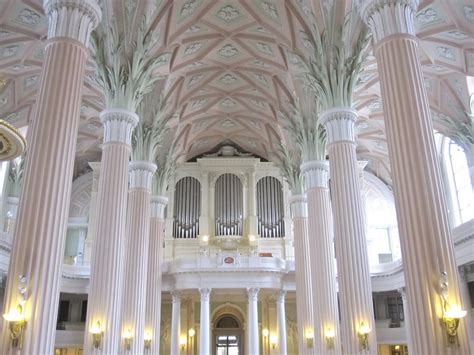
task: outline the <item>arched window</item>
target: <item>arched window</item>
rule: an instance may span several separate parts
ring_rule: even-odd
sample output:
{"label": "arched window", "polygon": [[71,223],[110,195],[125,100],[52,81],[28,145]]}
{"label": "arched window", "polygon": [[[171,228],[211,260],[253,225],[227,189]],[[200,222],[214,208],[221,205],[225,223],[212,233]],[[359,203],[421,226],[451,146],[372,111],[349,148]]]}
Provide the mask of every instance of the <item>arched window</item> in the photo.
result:
{"label": "arched window", "polygon": [[466,222],[474,218],[474,199],[467,161],[464,150],[453,141],[447,137],[443,137],[443,143],[441,146],[442,152],[443,164],[445,171],[448,188],[448,197],[450,197],[450,203],[452,215],[452,220],[455,226]]}
{"label": "arched window", "polygon": [[369,261],[369,265],[375,265],[387,263],[401,259],[401,254],[396,213],[393,194],[385,184],[373,174],[364,172],[364,181],[362,190],[365,195],[367,227],[367,238]]}
{"label": "arched window", "polygon": [[192,177],[184,177],[177,182],[175,190],[174,201],[174,214],[173,237],[176,238],[197,238],[199,231],[199,219],[201,211],[201,189],[200,182],[196,179]]}
{"label": "arched window", "polygon": [[257,199],[258,232],[261,238],[276,238],[283,237],[285,233],[284,226],[284,218],[283,197],[282,186],[279,180],[273,177],[268,176],[259,180],[256,187]]}
{"label": "arched window", "polygon": [[243,186],[238,176],[229,173],[225,173],[218,177],[215,186],[215,198],[216,236],[229,235],[242,235],[243,229],[242,223],[243,221]]}

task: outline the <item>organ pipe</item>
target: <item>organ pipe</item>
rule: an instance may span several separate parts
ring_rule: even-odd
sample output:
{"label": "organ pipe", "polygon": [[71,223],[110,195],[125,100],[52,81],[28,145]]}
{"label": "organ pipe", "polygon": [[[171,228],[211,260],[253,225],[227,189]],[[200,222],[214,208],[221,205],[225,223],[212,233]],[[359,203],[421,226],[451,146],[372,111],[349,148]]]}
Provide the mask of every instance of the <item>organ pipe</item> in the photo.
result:
{"label": "organ pipe", "polygon": [[216,226],[215,224],[216,235],[242,235],[243,202],[243,187],[241,181],[236,175],[227,173],[222,175],[217,179],[215,187],[215,216]]}
{"label": "organ pipe", "polygon": [[199,231],[199,220],[201,205],[201,193],[200,182],[196,179],[192,177],[186,177],[179,180],[176,185],[175,192],[174,215],[173,237],[181,239],[190,238],[197,238]]}
{"label": "organ pipe", "polygon": [[257,193],[257,215],[258,229],[259,233],[262,238],[278,238],[284,236],[284,217],[283,196],[282,185],[276,178],[267,176],[259,180],[257,184],[256,195]]}

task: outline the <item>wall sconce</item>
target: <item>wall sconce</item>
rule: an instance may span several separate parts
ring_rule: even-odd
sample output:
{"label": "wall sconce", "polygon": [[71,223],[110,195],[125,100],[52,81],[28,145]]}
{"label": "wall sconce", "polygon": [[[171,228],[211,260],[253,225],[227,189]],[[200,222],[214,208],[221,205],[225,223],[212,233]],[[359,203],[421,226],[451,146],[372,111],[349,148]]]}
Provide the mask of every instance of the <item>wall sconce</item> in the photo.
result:
{"label": "wall sconce", "polygon": [[144,336],[144,349],[146,350],[150,350],[151,348],[152,339],[152,335],[151,332],[147,331]]}
{"label": "wall sconce", "polygon": [[369,344],[368,340],[369,334],[371,331],[370,327],[363,322],[360,325],[358,334],[359,338],[360,345],[361,349],[366,350],[370,349],[369,348]]}
{"label": "wall sconce", "polygon": [[191,338],[195,336],[195,331],[192,327],[190,330],[189,328],[188,335],[190,338]]}
{"label": "wall sconce", "polygon": [[94,349],[100,350],[103,336],[103,330],[102,332],[100,321],[97,321],[96,324],[91,327],[89,331],[92,336],[92,345]]}
{"label": "wall sconce", "polygon": [[314,340],[314,334],[313,330],[307,330],[305,336],[306,334],[306,343],[308,348],[313,348]]}
{"label": "wall sconce", "polygon": [[269,335],[269,330],[266,328],[265,327],[262,331],[262,334],[264,338],[267,338]]}
{"label": "wall sconce", "polygon": [[133,335],[131,330],[130,328],[126,330],[123,335],[124,341],[124,345],[126,350],[129,351],[131,350],[131,346],[133,338]]}
{"label": "wall sconce", "polygon": [[335,333],[333,329],[329,328],[328,327],[325,333],[326,343],[327,348],[331,349],[334,348],[334,343]]}
{"label": "wall sconce", "polygon": [[466,316],[467,312],[461,309],[461,307],[457,305],[450,305],[448,298],[448,277],[447,272],[442,272],[440,278],[440,295],[442,300],[443,310],[443,316],[442,320],[445,326],[447,335],[448,344],[450,345],[457,344],[457,332],[459,325],[461,319]]}
{"label": "wall sconce", "polygon": [[276,349],[277,341],[278,339],[276,335],[271,335],[270,338],[270,342],[272,349]]}
{"label": "wall sconce", "polygon": [[25,326],[26,326],[26,322],[24,314],[24,307],[26,303],[27,297],[26,277],[23,275],[19,275],[19,282],[18,291],[20,295],[20,299],[19,303],[15,309],[11,309],[8,313],[3,314],[3,318],[9,323],[10,336],[12,348],[18,348],[18,350],[21,350]]}
{"label": "wall sconce", "polygon": [[256,238],[254,235],[249,235],[248,238],[249,238],[249,242],[255,242]]}
{"label": "wall sconce", "polygon": [[206,243],[209,241],[209,236],[207,235],[203,235],[202,237],[202,241]]}
{"label": "wall sconce", "polygon": [[184,351],[186,349],[187,341],[186,337],[185,336],[181,336],[180,339],[180,345],[181,351]]}
{"label": "wall sconce", "polygon": [[457,344],[457,333],[460,321],[460,320],[466,316],[467,312],[460,307],[456,305],[452,305],[449,310],[445,310],[443,316],[443,322],[445,326],[448,340],[448,344]]}
{"label": "wall sconce", "polygon": [[3,314],[3,318],[9,323],[10,336],[12,348],[17,348],[21,350],[24,331],[25,325],[26,327],[26,322],[23,313],[23,308],[21,304],[17,304],[19,305],[14,309],[10,310],[10,312]]}

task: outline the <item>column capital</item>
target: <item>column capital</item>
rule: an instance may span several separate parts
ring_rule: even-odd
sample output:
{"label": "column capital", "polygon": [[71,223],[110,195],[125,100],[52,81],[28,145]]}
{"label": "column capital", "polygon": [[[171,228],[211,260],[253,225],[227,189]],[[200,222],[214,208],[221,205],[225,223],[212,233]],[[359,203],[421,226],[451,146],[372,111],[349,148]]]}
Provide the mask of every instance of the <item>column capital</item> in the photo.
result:
{"label": "column capital", "polygon": [[164,214],[165,208],[168,202],[168,198],[164,196],[157,196],[157,195],[151,197],[151,206],[150,217],[153,218],[159,218],[163,219],[164,218]]}
{"label": "column capital", "polygon": [[360,15],[364,21],[371,30],[376,43],[388,36],[396,34],[404,34],[415,35],[414,17],[420,0],[358,0],[357,5]]}
{"label": "column capital", "polygon": [[151,191],[152,179],[155,172],[157,168],[156,164],[145,161],[131,161],[129,164],[129,171],[130,189],[145,189]]}
{"label": "column capital", "polygon": [[328,188],[329,172],[329,161],[309,161],[301,164],[301,171],[304,177],[304,183],[306,192],[307,190],[315,188]]}
{"label": "column capital", "polygon": [[181,301],[181,293],[179,291],[175,290],[171,292],[172,299],[172,303],[180,303]]}
{"label": "column capital", "polygon": [[133,112],[123,109],[105,109],[100,114],[100,119],[104,127],[104,144],[113,142],[118,143],[123,143],[131,146],[131,140],[132,132],[138,123],[139,119],[138,115]]}
{"label": "column capital", "polygon": [[342,108],[335,108],[322,111],[319,116],[320,123],[323,124],[327,132],[328,144],[340,142],[355,142],[354,126],[358,116],[357,112],[350,108],[340,107]]}
{"label": "column capital", "polygon": [[247,287],[248,300],[251,301],[258,301],[258,294],[260,289],[256,287],[249,287],[248,289]]}
{"label": "column capital", "polygon": [[78,41],[88,46],[90,35],[93,29],[97,27],[101,20],[101,9],[96,0],[44,0],[44,6],[45,14],[47,15],[49,24],[48,29],[48,39],[59,37],[67,37]]}
{"label": "column capital", "polygon": [[293,195],[289,197],[289,201],[292,218],[307,218],[308,216],[307,205],[307,200],[306,195]]}
{"label": "column capital", "polygon": [[277,301],[280,302],[285,302],[285,298],[287,293],[287,291],[283,289],[279,289],[281,290],[278,290],[277,295]]}
{"label": "column capital", "polygon": [[210,299],[211,289],[209,288],[199,288],[200,295],[201,297],[201,301],[209,301]]}

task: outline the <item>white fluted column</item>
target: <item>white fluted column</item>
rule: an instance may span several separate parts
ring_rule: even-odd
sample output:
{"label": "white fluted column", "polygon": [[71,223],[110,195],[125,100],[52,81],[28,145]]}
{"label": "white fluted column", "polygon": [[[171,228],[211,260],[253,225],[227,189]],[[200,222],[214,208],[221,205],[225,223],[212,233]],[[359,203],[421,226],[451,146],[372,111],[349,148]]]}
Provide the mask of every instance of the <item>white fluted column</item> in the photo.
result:
{"label": "white fluted column", "polygon": [[[86,329],[90,329],[99,322],[103,331],[102,350],[104,354],[117,354],[121,339],[121,309],[123,296],[124,246],[127,209],[128,177],[128,168],[131,149],[131,139],[132,131],[138,122],[138,116],[132,112],[121,109],[103,110],[100,115],[104,127],[104,142],[102,146],[102,155],[97,202],[96,234],[95,238],[92,258],[90,288],[88,303]],[[93,351],[91,335],[86,333],[84,351],[87,354]]]}
{"label": "white fluted column", "polygon": [[[370,278],[366,237],[365,216],[361,195],[358,172],[354,131],[354,125],[358,115],[354,110],[347,108],[334,108],[320,113],[320,121],[326,128],[328,139],[328,149],[331,173],[331,187],[335,232],[335,247],[337,264],[341,321],[340,327],[342,347],[347,354],[376,354],[377,350]],[[368,349],[362,349],[358,335],[362,325],[367,326],[371,329],[368,339]]]}
{"label": "white fluted column", "polygon": [[[312,275],[313,319],[315,324],[314,337],[314,345],[316,354],[341,354],[341,340],[339,328],[339,318],[337,298],[334,245],[333,239],[334,235],[330,196],[328,183],[329,179],[329,163],[325,161],[311,161],[301,164],[301,170],[304,177],[305,187],[308,204],[308,247],[310,256]],[[334,334],[334,343],[329,345],[326,339],[328,334]]]}
{"label": "white fluted column", "polygon": [[307,222],[308,216],[306,195],[292,195],[289,199],[293,223],[295,262],[296,303],[297,309],[298,341],[298,352],[304,354],[314,354],[314,347],[309,347],[310,343],[306,340],[309,335],[314,336],[313,303],[311,269],[311,263],[308,245],[308,227]]}
{"label": "white fluted column", "polygon": [[247,343],[246,341],[247,349],[247,354],[259,355],[259,339],[258,316],[258,298],[259,288],[252,287],[247,289],[248,298],[247,311]]}
{"label": "white fluted column", "polygon": [[129,165],[129,187],[127,217],[127,227],[125,246],[125,268],[122,307],[122,333],[129,332],[133,337],[130,347],[130,353],[135,354],[144,353],[144,331],[145,323],[146,291],[148,264],[150,218],[150,204],[152,177],[158,167],[154,164],[146,161],[132,161]]}
{"label": "white fluted column", "polygon": [[172,316],[171,325],[170,348],[170,355],[180,355],[180,336],[181,326],[180,322],[181,310],[181,296],[179,292],[175,291],[172,294]]}
{"label": "white fluted column", "polygon": [[200,313],[200,330],[199,347],[201,355],[206,355],[211,354],[210,343],[210,297],[211,289],[207,288],[200,288],[199,291],[201,296]]}
{"label": "white fluted column", "polygon": [[[27,323],[23,340],[22,354],[50,354],[54,352],[59,292],[66,233],[82,93],[84,70],[88,56],[88,47],[90,33],[100,21],[101,13],[99,6],[93,0],[46,0],[43,5],[48,21],[48,39],[46,43],[41,78],[35,106],[34,117],[29,129],[28,154],[24,173],[21,197],[18,212],[4,302],[4,313],[16,309],[20,299],[18,290],[20,274],[26,277],[27,298],[23,308]],[[2,355],[16,350],[11,348],[8,323],[3,320]]]}
{"label": "white fluted column", "polygon": [[278,342],[278,354],[283,355],[287,355],[287,340],[286,321],[285,300],[286,294],[286,290],[279,290],[277,296],[277,320]]}
{"label": "white fluted column", "polygon": [[94,240],[96,224],[97,204],[97,200],[98,184],[100,173],[100,162],[90,162],[89,165],[92,169],[93,179],[91,191],[89,213],[87,236],[85,243],[84,252],[84,264],[90,265],[91,261],[93,241]]}
{"label": "white fluted column", "polygon": [[168,202],[168,198],[163,196],[151,196],[151,203],[149,241],[148,262],[147,285],[145,324],[145,334],[151,338],[151,345],[148,354],[159,354],[160,346],[161,314],[162,269],[161,265],[163,258],[163,249],[162,245],[164,238],[164,228],[165,224],[164,215],[165,208]]}
{"label": "white fluted column", "polygon": [[461,301],[458,272],[454,255],[454,250],[436,149],[429,103],[426,92],[420,60],[418,41],[416,37],[414,20],[418,5],[418,0],[360,0],[359,9],[362,17],[372,31],[374,43],[374,52],[377,60],[384,111],[384,120],[393,179],[394,192],[409,309],[414,311],[410,323],[413,345],[409,353],[420,354],[470,354],[470,349],[464,320],[461,320],[458,332],[459,346],[447,347],[444,324],[440,320],[443,314],[439,283],[441,273],[446,272],[448,279],[448,297],[450,303],[460,305]]}

